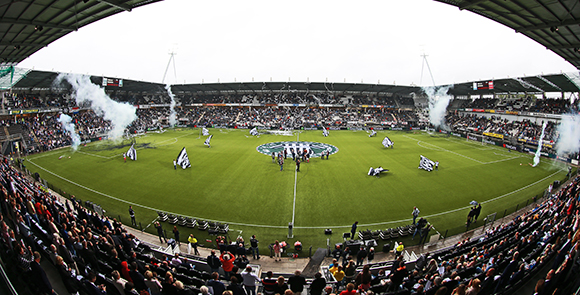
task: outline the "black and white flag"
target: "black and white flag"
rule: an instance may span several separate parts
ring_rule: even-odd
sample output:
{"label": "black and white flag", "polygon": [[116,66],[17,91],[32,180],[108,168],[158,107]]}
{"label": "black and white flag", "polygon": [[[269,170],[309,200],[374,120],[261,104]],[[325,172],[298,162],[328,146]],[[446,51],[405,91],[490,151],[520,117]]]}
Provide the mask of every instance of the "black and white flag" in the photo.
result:
{"label": "black and white flag", "polygon": [[254,136],[258,136],[259,135],[258,131],[256,127],[254,127],[254,128],[250,130],[250,135]]}
{"label": "black and white flag", "polygon": [[394,143],[387,137],[385,137],[382,142],[382,143],[385,148],[392,147],[394,146]]}
{"label": "black and white flag", "polygon": [[325,128],[323,126],[323,135],[324,137],[328,137],[329,133],[329,131]]}
{"label": "black and white flag", "polygon": [[202,135],[204,136],[208,136],[209,134],[209,130],[207,128],[203,127],[202,130]]}
{"label": "black and white flag", "polygon": [[369,137],[375,136],[377,133],[375,130],[371,130],[371,134],[369,134]]}
{"label": "black and white flag", "polygon": [[370,167],[368,174],[370,176],[377,176],[377,177],[383,172],[387,172],[390,170],[386,169],[385,169],[380,166],[376,168]]}
{"label": "black and white flag", "polygon": [[127,152],[126,154],[130,159],[134,161],[137,160],[137,155],[135,147],[134,149],[134,144],[132,144],[130,148]]}
{"label": "black and white flag", "polygon": [[176,161],[177,165],[181,166],[184,169],[191,167],[191,164],[188,157],[185,147],[184,147],[179,154]]}
{"label": "black and white flag", "polygon": [[205,140],[204,145],[208,145],[206,146],[210,147],[210,141],[213,136],[214,135],[209,135],[209,137]]}
{"label": "black and white flag", "polygon": [[418,169],[423,169],[427,171],[433,171],[435,163],[431,160],[421,155],[420,165],[419,165]]}

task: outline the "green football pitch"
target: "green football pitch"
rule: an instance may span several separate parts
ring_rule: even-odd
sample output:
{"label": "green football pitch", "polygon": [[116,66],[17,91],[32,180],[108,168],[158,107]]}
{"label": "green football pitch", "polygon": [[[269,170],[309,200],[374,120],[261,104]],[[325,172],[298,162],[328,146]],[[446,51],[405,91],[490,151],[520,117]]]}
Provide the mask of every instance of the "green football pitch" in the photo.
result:
{"label": "green football pitch", "polygon": [[[32,173],[36,172],[58,191],[101,205],[108,215],[129,223],[128,206],[132,205],[143,228],[156,219],[158,211],[230,224],[230,238],[241,235],[247,240],[255,233],[263,247],[275,240],[301,241],[305,247],[324,247],[329,237],[331,244],[342,241],[342,232],[349,232],[353,221],[359,221],[359,230],[391,228],[411,223],[411,211],[415,205],[441,234],[455,234],[465,230],[464,224],[472,200],[482,203],[482,218],[497,211],[497,219],[507,211],[513,211],[544,191],[551,182],[564,179],[566,173],[562,165],[544,158],[535,169],[529,165],[533,156],[460,138],[429,134],[424,132],[381,131],[371,139],[365,131],[331,131],[329,137],[323,137],[321,131],[294,132],[292,136],[264,134],[259,137],[249,136],[248,130],[211,129],[211,149],[204,145],[205,138],[198,129],[174,129],[160,134],[152,133],[136,138],[138,160],[124,162],[122,155],[129,147],[129,142],[101,141],[82,146],[75,152],[67,148],[29,156],[25,164]],[[288,158],[282,172],[269,156],[258,152],[257,147],[266,143],[298,142],[326,143],[339,149],[327,159],[312,158],[296,172],[294,163]],[[187,151],[192,168],[174,170],[173,161],[184,146]],[[438,171],[427,172],[418,168],[421,154],[440,163]],[[203,240],[210,238],[206,232],[196,229],[180,228],[182,240],[191,232]],[[367,176],[369,168],[380,166],[390,171],[378,177]],[[383,148],[382,141],[386,135],[395,143],[394,148]],[[294,223],[294,238],[287,239],[289,221]],[[323,235],[326,228],[333,229],[334,235]],[[165,222],[164,227],[170,235],[172,226]],[[155,232],[151,226],[146,231]]]}

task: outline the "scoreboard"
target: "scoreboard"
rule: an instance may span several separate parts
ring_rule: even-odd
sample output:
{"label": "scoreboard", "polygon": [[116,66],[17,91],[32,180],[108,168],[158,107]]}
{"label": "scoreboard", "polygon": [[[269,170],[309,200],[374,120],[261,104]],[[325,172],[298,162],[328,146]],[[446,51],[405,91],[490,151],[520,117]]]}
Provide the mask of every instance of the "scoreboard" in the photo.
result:
{"label": "scoreboard", "polygon": [[105,87],[109,86],[112,87],[123,87],[123,79],[113,78],[109,78],[103,77],[102,82],[102,86]]}
{"label": "scoreboard", "polygon": [[494,85],[493,81],[484,81],[482,82],[473,82],[473,90],[489,90],[494,89]]}

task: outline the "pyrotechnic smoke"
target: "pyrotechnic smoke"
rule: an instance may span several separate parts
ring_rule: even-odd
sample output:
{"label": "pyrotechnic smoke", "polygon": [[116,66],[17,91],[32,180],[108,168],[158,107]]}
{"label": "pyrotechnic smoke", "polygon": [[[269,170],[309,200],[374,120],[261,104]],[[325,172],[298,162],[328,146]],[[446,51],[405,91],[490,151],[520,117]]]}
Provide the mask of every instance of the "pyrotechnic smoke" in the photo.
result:
{"label": "pyrotechnic smoke", "polygon": [[428,97],[429,107],[429,120],[432,125],[436,127],[447,129],[445,122],[446,109],[452,99],[452,96],[447,94],[448,90],[454,86],[449,84],[449,86],[435,87],[422,87],[422,89]]}
{"label": "pyrotechnic smoke", "polygon": [[577,152],[580,148],[580,114],[563,114],[559,125],[557,128],[559,135],[556,145],[557,153],[561,155],[569,153]]}
{"label": "pyrotechnic smoke", "polygon": [[545,135],[545,129],[547,125],[547,123],[548,122],[544,121],[542,127],[542,129],[540,137],[538,141],[538,145],[533,161],[534,162],[532,166],[532,167],[536,167],[539,163],[540,162],[540,158],[543,141],[543,139]]}
{"label": "pyrotechnic smoke", "polygon": [[175,108],[176,104],[175,97],[171,90],[171,88],[169,84],[165,84],[167,85],[165,87],[171,99],[170,108],[170,113],[169,122],[171,127],[174,127],[176,124],[176,113]]}
{"label": "pyrotechnic smoke", "polygon": [[76,132],[74,123],[72,123],[72,118],[64,113],[58,118],[58,122],[60,122],[62,126],[69,134],[70,135],[72,144],[71,145],[73,149],[73,151],[76,151],[81,141],[80,137],[77,132]]}
{"label": "pyrotechnic smoke", "polygon": [[54,82],[59,84],[64,80],[71,84],[74,91],[73,96],[79,106],[86,102],[90,104],[91,109],[99,116],[106,120],[111,122],[112,128],[108,134],[110,139],[116,139],[122,136],[126,127],[130,125],[137,117],[135,107],[127,103],[122,103],[114,101],[105,93],[104,89],[91,82],[89,76],[72,74],[66,74],[60,73]]}

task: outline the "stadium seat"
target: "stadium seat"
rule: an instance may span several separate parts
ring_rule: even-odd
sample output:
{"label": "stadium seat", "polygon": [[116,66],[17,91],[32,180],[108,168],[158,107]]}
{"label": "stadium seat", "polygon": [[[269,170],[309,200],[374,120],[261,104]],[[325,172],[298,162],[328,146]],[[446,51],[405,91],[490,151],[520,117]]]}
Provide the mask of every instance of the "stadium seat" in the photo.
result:
{"label": "stadium seat", "polygon": [[187,221],[186,226],[190,228],[194,228],[197,224],[197,220],[196,220],[192,218],[188,218]]}
{"label": "stadium seat", "polygon": [[198,228],[200,230],[204,231],[208,229],[209,225],[207,221],[199,221]]}
{"label": "stadium seat", "polygon": [[168,217],[169,216],[165,213],[163,212],[159,212],[158,210],[159,221],[163,222],[167,221]]}
{"label": "stadium seat", "polygon": [[170,214],[168,217],[168,223],[173,224],[177,224],[178,220],[177,216],[173,215]]}
{"label": "stadium seat", "polygon": [[187,222],[187,219],[186,218],[182,216],[178,216],[178,225],[182,226],[186,226]]}

